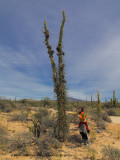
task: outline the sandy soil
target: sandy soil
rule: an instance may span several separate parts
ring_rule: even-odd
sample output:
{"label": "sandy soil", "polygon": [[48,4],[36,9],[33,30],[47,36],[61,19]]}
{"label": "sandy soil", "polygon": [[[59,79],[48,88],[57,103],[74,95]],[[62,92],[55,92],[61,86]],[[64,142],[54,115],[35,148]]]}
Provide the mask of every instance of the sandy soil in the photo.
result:
{"label": "sandy soil", "polygon": [[116,117],[117,116],[110,116],[111,119],[113,123],[115,123],[120,124],[120,116]]}

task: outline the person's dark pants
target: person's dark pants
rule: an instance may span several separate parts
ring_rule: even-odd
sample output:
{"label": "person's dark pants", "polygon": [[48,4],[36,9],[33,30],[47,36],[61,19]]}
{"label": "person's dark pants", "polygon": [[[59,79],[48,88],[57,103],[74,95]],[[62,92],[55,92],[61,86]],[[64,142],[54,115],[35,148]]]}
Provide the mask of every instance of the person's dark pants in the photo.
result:
{"label": "person's dark pants", "polygon": [[81,139],[88,140],[88,138],[86,134],[82,132],[80,132],[80,133],[82,137],[83,138]]}

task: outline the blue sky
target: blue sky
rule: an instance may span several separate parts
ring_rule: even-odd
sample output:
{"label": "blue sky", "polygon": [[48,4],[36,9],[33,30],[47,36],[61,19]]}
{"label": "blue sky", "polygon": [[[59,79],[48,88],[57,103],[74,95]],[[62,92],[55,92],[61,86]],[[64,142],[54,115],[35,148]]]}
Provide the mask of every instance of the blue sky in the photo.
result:
{"label": "blue sky", "polygon": [[[42,32],[44,24],[44,19],[46,20],[48,28],[50,32],[50,42],[54,49],[55,50],[58,40],[60,27],[62,19],[62,11],[65,10],[66,16],[66,21],[64,29],[63,45],[64,45],[66,68],[66,76],[69,96],[85,100],[87,95],[89,101],[91,92],[96,100],[97,91],[99,88],[102,100],[109,99],[112,97],[113,90],[116,90],[116,96],[119,100],[120,98],[120,55],[120,1],[106,0],[57,0],[0,0],[0,76],[0,96],[11,98],[17,97],[18,98],[31,98],[42,99],[46,97],[54,98],[53,90],[52,71],[50,62],[44,42],[44,36]],[[56,61],[58,56],[54,55]]]}

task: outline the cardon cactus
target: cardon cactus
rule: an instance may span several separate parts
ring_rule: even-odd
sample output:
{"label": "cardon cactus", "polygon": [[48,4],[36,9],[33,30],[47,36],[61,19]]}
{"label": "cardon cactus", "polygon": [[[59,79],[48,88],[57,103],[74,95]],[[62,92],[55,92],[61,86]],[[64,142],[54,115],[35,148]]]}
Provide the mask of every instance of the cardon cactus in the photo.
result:
{"label": "cardon cactus", "polygon": [[63,10],[63,18],[61,26],[59,35],[59,39],[57,47],[56,47],[58,59],[58,67],[56,67],[56,64],[53,57],[54,52],[51,45],[49,43],[49,32],[47,28],[46,21],[44,21],[44,27],[45,43],[48,50],[48,54],[50,59],[53,73],[54,91],[57,99],[58,109],[58,113],[57,130],[57,137],[60,141],[64,141],[66,140],[66,136],[68,132],[68,128],[66,120],[66,111],[67,95],[67,91],[65,76],[64,67],[65,69],[64,56],[65,54],[62,49],[63,47],[62,43],[63,35],[63,31],[65,20],[65,13]]}
{"label": "cardon cactus", "polygon": [[98,113],[101,112],[101,105],[100,98],[99,89],[97,92],[97,100],[98,104],[97,107]]}
{"label": "cardon cactus", "polygon": [[115,89],[113,92],[113,106],[116,107],[117,99],[115,97]]}

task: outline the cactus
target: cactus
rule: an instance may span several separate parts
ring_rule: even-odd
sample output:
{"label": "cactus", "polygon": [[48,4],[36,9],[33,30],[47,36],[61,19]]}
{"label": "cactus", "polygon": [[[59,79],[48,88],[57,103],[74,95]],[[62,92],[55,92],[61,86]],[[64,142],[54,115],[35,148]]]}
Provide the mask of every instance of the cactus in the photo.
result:
{"label": "cactus", "polygon": [[87,101],[87,95],[86,97],[86,103]]}
{"label": "cactus", "polygon": [[115,89],[113,92],[113,106],[116,107],[117,99],[115,97]]}
{"label": "cactus", "polygon": [[113,101],[111,97],[110,101],[113,106]]}
{"label": "cactus", "polygon": [[93,101],[92,93],[91,94],[91,106]]}
{"label": "cactus", "polygon": [[99,114],[101,111],[101,105],[100,98],[99,89],[97,92],[97,103],[98,101],[97,110]]}
{"label": "cactus", "polygon": [[61,141],[65,141],[66,139],[66,133],[68,132],[68,128],[66,120],[66,111],[67,95],[67,91],[66,85],[65,74],[64,70],[65,66],[64,60],[63,58],[65,54],[62,49],[63,47],[62,43],[63,35],[63,31],[65,20],[65,13],[63,10],[63,18],[60,30],[59,37],[58,45],[57,45],[56,49],[58,53],[57,52],[58,60],[58,67],[56,67],[56,64],[53,57],[54,51],[53,52],[52,47],[49,43],[49,32],[47,28],[46,21],[44,21],[44,27],[45,43],[47,47],[49,56],[51,62],[53,74],[54,90],[57,100],[58,108],[58,112],[57,133],[58,133],[57,138]]}

